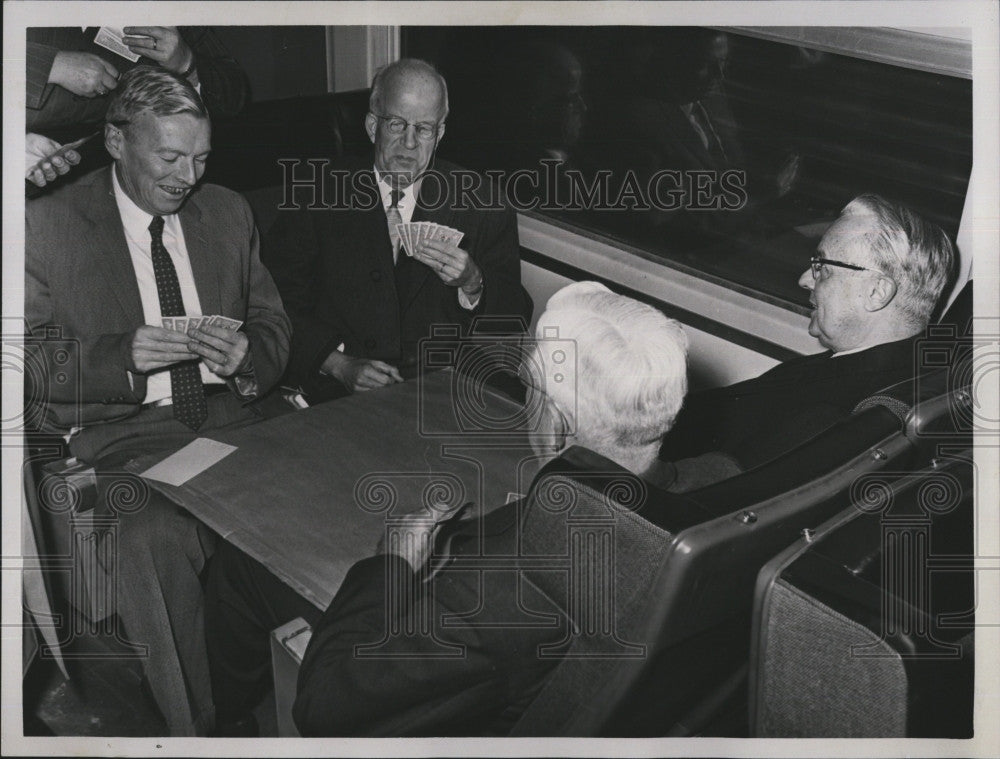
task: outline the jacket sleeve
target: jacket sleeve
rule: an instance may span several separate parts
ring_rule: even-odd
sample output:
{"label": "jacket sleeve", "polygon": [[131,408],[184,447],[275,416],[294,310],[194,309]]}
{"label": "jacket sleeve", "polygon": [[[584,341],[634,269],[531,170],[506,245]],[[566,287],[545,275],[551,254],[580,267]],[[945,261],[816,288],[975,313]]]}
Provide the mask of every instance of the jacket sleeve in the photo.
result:
{"label": "jacket sleeve", "polygon": [[247,101],[249,92],[249,84],[245,73],[240,65],[209,27],[181,27],[179,31],[195,56],[196,68],[201,87],[201,95],[213,119],[233,117],[241,111]]}
{"label": "jacket sleeve", "polygon": [[[297,697],[292,714],[303,736],[384,736],[454,734],[471,716],[504,704],[507,668],[499,662],[506,656],[502,643],[510,631],[478,630],[469,626],[449,630],[447,642],[428,635],[389,635],[388,630],[434,630],[441,614],[473,610],[478,594],[478,583],[436,583],[428,599],[416,585],[416,576],[404,560],[390,553],[363,560],[352,567],[332,603],[316,626],[299,674]],[[397,617],[388,593],[394,585],[408,601],[416,597],[412,603],[402,602]]]}
{"label": "jacket sleeve", "polygon": [[[519,319],[523,320],[525,328],[530,324],[533,306],[530,296],[521,284],[520,249],[517,229],[516,216],[511,210],[484,209],[479,212],[481,223],[475,249],[469,252],[480,267],[483,275],[484,289],[473,316],[492,317],[512,325]],[[502,331],[512,331],[512,327],[507,327]]]}
{"label": "jacket sleeve", "polygon": [[29,40],[26,44],[26,108],[36,110],[41,109],[53,87],[48,84],[48,80],[55,58],[59,51],[56,46],[37,42],[33,42]]}
{"label": "jacket sleeve", "polygon": [[25,398],[28,403],[46,405],[59,422],[67,425],[88,420],[79,417],[81,404],[101,404],[107,407],[140,403],[145,394],[146,378],[135,374],[131,380],[126,368],[131,348],[132,332],[80,335],[57,316],[53,293],[50,288],[50,266],[59,265],[51,260],[51,253],[69,245],[52,231],[51,208],[42,206],[29,206],[25,228],[25,359]]}
{"label": "jacket sleeve", "polygon": [[246,316],[244,329],[249,339],[254,378],[258,395],[262,395],[277,384],[287,365],[291,340],[291,325],[272,277],[260,260],[259,236],[248,204],[241,199],[241,209],[249,234],[246,271]]}
{"label": "jacket sleeve", "polygon": [[275,223],[265,237],[264,260],[274,279],[292,324],[292,342],[290,366],[290,376],[301,380],[315,376],[323,362],[344,339],[341,328],[317,317],[321,278],[320,263],[320,242],[312,215],[306,210],[280,213]]}

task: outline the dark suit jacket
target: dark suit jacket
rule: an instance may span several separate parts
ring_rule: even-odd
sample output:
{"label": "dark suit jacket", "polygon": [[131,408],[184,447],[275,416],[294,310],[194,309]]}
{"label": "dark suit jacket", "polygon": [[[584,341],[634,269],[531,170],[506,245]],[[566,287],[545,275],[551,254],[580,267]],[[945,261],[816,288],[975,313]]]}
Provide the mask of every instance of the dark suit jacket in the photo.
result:
{"label": "dark suit jacket", "polygon": [[[125,366],[134,330],[144,322],[141,300],[111,181],[111,166],[85,176],[51,195],[26,204],[25,260],[25,310],[28,329],[38,338],[51,328],[61,331],[61,339],[41,341],[35,348],[52,371],[50,381],[34,387],[26,382],[26,400],[41,403],[50,425],[61,430],[78,419],[84,422],[107,421],[136,415],[147,391],[145,377],[135,374],[132,388]],[[259,394],[274,386],[286,366],[291,327],[271,278],[258,259],[258,238],[248,203],[239,195],[216,185],[197,187],[179,213],[203,314],[220,314],[244,322]]]}
{"label": "dark suit jacket", "polygon": [[434,167],[449,179],[447,202],[436,210],[432,210],[442,184],[425,178],[412,221],[431,221],[460,230],[465,234],[460,244],[478,264],[484,275],[484,290],[475,311],[460,307],[457,288],[445,285],[430,268],[402,254],[400,267],[394,267],[387,223],[370,162],[356,159],[339,168],[350,171],[346,199],[337,197],[338,207],[312,210],[303,203],[299,210],[282,211],[265,240],[263,257],[279,289],[294,327],[289,381],[303,386],[312,401],[343,395],[344,387],[331,378],[319,375],[320,364],[343,342],[346,355],[381,360],[411,368],[418,362],[418,340],[427,337],[433,324],[456,324],[466,331],[474,317],[502,315],[531,320],[531,300],[521,285],[518,237],[515,216],[510,210],[484,210],[456,207],[451,165],[440,161]]}
{"label": "dark suit jacket", "polygon": [[[56,54],[61,51],[80,51],[93,53],[110,62],[122,73],[137,65],[156,65],[154,61],[142,57],[135,63],[93,43],[97,28],[82,30],[78,27],[34,27],[27,30],[26,65],[27,69],[26,124],[27,131],[43,131],[82,124],[94,125],[102,121],[111,95],[88,98],[76,96],[59,86],[47,83]],[[180,27],[179,32],[194,54],[203,99],[213,118],[234,116],[241,110],[248,97],[249,89],[247,78],[240,66],[208,27]]]}
{"label": "dark suit jacket", "polygon": [[847,416],[860,401],[886,387],[910,378],[914,374],[915,338],[909,338],[834,358],[829,351],[784,362],[758,377],[726,387],[696,393],[689,397],[664,443],[660,457],[669,460],[683,459],[710,451],[721,451],[733,455],[745,470],[773,458],[807,440],[831,424]]}
{"label": "dark suit jacket", "polygon": [[[483,590],[480,571],[443,571],[425,591],[430,602],[428,621],[420,611],[420,603],[406,604],[399,618],[400,624],[432,628],[438,642],[422,636],[392,638],[379,653],[394,660],[358,657],[354,646],[377,643],[386,629],[387,594],[391,582],[400,588],[412,587],[417,578],[405,560],[393,555],[381,555],[355,563],[315,629],[300,670],[293,717],[303,736],[331,736],[496,735],[509,730],[504,711],[532,696],[554,661],[537,657],[536,645],[560,641],[566,628],[530,628],[490,627],[515,608],[513,572],[494,572]],[[516,555],[516,504],[509,504],[485,516],[485,554]],[[478,536],[471,530],[453,541],[453,554],[478,553]],[[480,608],[477,624],[441,627],[442,615],[468,613]],[[539,599],[531,598],[532,611],[559,613],[554,605],[538,607]],[[458,645],[464,646],[464,655],[454,656]]]}
{"label": "dark suit jacket", "polygon": [[[443,531],[437,538],[437,553],[447,552],[472,569],[451,565],[414,592],[406,593],[398,615],[389,617],[396,630],[432,630],[435,637],[395,635],[369,658],[359,655],[356,647],[379,642],[386,630],[388,585],[411,589],[416,576],[404,560],[389,554],[363,560],[352,567],[327,610],[313,626],[313,634],[300,669],[293,716],[302,736],[507,735],[543,684],[559,657],[538,657],[538,646],[563,641],[568,634],[565,598],[550,598],[521,580],[517,568],[483,571],[481,557],[505,557],[508,561],[524,552],[518,525],[525,508],[523,500],[499,507],[482,518],[461,521],[446,551]],[[666,502],[658,503],[652,493],[641,514],[657,525],[679,517],[681,510],[694,508],[689,500],[660,493]],[[620,466],[591,451],[576,448],[575,457],[594,473],[625,472]],[[417,596],[428,602],[430,618],[422,616]],[[556,615],[552,623],[526,612],[536,615]],[[465,615],[465,619],[444,619],[446,615]]]}

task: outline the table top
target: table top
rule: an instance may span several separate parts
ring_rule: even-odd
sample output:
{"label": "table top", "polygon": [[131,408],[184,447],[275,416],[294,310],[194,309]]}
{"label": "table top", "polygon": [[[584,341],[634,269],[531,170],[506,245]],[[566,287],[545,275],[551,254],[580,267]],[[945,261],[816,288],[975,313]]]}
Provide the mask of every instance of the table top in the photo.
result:
{"label": "table top", "polygon": [[[516,401],[450,370],[421,375],[409,381],[301,410],[211,438],[237,447],[236,451],[179,487],[147,479],[149,484],[186,509],[223,537],[259,561],[316,606],[325,610],[352,564],[371,555],[389,520],[434,504],[459,505],[471,501],[482,514],[505,503],[509,493],[525,494],[542,461],[531,451],[526,431],[533,422]],[[133,461],[129,468],[140,473],[170,454],[160,453]]]}

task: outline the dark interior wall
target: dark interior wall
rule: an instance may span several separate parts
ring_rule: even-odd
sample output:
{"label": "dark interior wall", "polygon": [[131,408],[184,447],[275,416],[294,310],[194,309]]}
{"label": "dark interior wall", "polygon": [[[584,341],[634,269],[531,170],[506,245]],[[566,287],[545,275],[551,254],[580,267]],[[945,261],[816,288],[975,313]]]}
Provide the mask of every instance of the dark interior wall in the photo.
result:
{"label": "dark interior wall", "polygon": [[217,35],[243,67],[249,77],[253,102],[257,102],[300,95],[319,94],[327,92],[327,76],[325,26],[221,26],[215,28]]}

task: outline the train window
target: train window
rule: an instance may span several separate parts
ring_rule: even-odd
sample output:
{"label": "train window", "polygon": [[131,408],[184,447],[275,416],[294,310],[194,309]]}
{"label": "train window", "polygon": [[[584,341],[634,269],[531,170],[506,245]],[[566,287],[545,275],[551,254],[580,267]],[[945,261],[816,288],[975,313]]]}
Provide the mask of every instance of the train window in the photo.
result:
{"label": "train window", "polygon": [[901,200],[940,223],[953,237],[957,232],[972,163],[972,89],[970,80],[748,36],[729,30],[683,27],[403,27],[401,38],[403,54],[433,60],[449,82],[451,113],[439,155],[483,173],[521,211],[611,242],[641,255],[755,295],[794,311],[804,312],[808,295],[796,285],[822,231],[853,196],[872,191]]}

